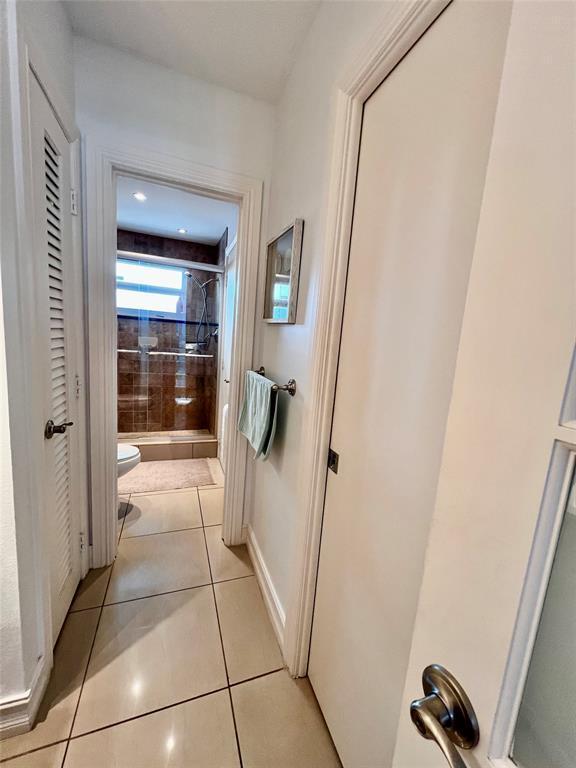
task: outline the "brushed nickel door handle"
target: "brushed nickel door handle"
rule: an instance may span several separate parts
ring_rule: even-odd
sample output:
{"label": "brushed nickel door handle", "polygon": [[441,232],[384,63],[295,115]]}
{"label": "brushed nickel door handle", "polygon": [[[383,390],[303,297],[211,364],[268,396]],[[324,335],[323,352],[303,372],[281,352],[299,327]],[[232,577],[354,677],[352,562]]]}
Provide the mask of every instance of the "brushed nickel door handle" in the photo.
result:
{"label": "brushed nickel door handle", "polygon": [[477,745],[479,738],[479,727],[474,710],[463,688],[450,672],[440,665],[435,664],[426,667],[421,678],[425,696],[412,702],[410,708],[411,718],[421,735],[425,738],[436,741],[451,768],[466,768],[466,764],[456,748],[471,749]]}

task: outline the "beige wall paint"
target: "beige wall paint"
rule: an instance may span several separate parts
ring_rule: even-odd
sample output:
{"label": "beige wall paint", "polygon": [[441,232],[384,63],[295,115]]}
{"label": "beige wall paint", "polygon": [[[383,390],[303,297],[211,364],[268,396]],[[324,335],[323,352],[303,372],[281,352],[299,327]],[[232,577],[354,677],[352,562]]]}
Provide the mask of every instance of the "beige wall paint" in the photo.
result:
{"label": "beige wall paint", "polygon": [[[323,4],[303,44],[277,110],[277,126],[266,240],[271,238],[296,217],[302,217],[305,222],[297,322],[290,326],[271,326],[257,318],[255,366],[265,365],[268,376],[283,384],[290,378],[296,378],[298,391],[294,398],[281,395],[277,436],[269,461],[252,463],[250,480],[251,490],[247,507],[250,522],[282,607],[287,608],[296,542],[296,521],[298,516],[303,431],[309,405],[312,361],[311,348],[317,308],[317,279],[325,241],[326,204],[333,125],[334,98],[338,80],[361,52],[374,27],[381,20],[388,2],[338,2]],[[258,318],[262,316],[262,283],[260,284]]]}
{"label": "beige wall paint", "polygon": [[243,173],[265,181],[269,179],[273,144],[274,110],[271,105],[248,96],[192,78],[113,48],[77,36],[74,40],[74,57],[77,121],[81,132],[105,144],[136,146],[234,172]]}

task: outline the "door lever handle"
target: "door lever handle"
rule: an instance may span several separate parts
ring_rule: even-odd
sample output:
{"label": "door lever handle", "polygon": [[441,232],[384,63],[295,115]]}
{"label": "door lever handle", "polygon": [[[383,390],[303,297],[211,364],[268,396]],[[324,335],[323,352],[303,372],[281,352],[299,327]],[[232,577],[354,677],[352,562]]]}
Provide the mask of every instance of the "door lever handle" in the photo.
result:
{"label": "door lever handle", "polygon": [[65,422],[57,426],[52,419],[47,421],[45,426],[44,435],[46,439],[52,439],[55,434],[64,434],[69,426],[73,426],[73,421]]}
{"label": "door lever handle", "polygon": [[477,745],[479,738],[479,727],[474,710],[463,688],[450,672],[440,665],[434,664],[426,667],[421,678],[425,696],[412,702],[410,708],[411,718],[421,735],[425,738],[436,741],[451,768],[466,768],[466,765],[455,745],[463,749],[471,749]]}

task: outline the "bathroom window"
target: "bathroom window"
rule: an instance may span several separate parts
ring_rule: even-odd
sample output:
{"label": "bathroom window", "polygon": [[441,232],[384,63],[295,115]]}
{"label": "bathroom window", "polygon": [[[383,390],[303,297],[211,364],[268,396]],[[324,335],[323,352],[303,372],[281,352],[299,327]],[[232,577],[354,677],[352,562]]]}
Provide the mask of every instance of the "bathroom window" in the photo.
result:
{"label": "bathroom window", "polygon": [[116,275],[116,299],[118,314],[122,315],[167,318],[186,320],[186,297],[187,283],[185,275],[185,268],[152,264],[129,259],[118,259]]}

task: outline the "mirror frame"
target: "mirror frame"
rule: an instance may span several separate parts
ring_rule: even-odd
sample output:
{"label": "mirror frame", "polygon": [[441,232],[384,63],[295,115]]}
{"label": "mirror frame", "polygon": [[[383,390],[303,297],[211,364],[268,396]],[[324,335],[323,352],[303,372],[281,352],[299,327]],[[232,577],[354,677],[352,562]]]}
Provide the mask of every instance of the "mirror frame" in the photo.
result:
{"label": "mirror frame", "polygon": [[[264,285],[263,319],[270,324],[296,324],[301,257],[304,223],[303,219],[298,218],[267,243],[266,254],[266,267]],[[292,229],[292,254],[289,279],[290,293],[288,307],[288,315],[286,319],[276,319],[266,315],[269,303],[267,294],[268,288],[268,277],[274,245]]]}

